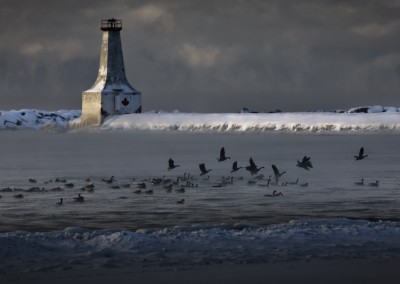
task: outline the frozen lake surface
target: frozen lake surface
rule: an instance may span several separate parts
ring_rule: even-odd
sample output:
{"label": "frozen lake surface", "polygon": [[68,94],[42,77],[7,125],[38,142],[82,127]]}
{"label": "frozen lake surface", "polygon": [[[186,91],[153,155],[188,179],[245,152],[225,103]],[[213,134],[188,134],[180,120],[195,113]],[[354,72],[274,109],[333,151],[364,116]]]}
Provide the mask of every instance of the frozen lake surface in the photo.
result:
{"label": "frozen lake surface", "polygon": [[[400,255],[400,168],[399,135],[387,132],[362,134],[214,133],[194,133],[169,131],[143,132],[101,131],[95,130],[91,132],[76,131],[65,133],[54,133],[30,131],[1,131],[0,197],[0,273],[24,271],[53,271],[80,267],[153,266],[173,266],[220,263],[248,263],[319,259],[398,259]],[[243,167],[248,165],[251,156],[259,167],[264,166],[258,179],[243,169],[231,174],[233,160]],[[273,174],[271,164],[286,172],[281,178],[278,185],[268,184],[267,178]],[[297,161],[310,155],[314,168],[309,171],[296,167]],[[369,156],[360,162],[353,159],[362,145]],[[163,188],[179,177],[188,177],[189,172],[191,177],[172,186],[171,191]],[[208,175],[200,176],[199,163],[203,163],[212,170]],[[221,147],[225,147],[229,160],[217,162]],[[170,156],[180,167],[167,171]],[[80,192],[86,200],[81,203],[73,200]],[[93,192],[81,191],[87,184],[93,184]],[[146,189],[140,189],[142,193],[135,193],[140,183],[146,183]],[[282,192],[284,196],[270,197],[274,190]],[[112,176],[117,180],[112,183],[103,182]],[[355,185],[364,178],[365,186]],[[379,186],[367,185],[378,180]],[[63,205],[56,205],[60,198],[64,200]],[[161,184],[153,184],[157,179],[161,179]],[[176,203],[184,198],[184,204]],[[14,197],[21,194],[23,198]]]}

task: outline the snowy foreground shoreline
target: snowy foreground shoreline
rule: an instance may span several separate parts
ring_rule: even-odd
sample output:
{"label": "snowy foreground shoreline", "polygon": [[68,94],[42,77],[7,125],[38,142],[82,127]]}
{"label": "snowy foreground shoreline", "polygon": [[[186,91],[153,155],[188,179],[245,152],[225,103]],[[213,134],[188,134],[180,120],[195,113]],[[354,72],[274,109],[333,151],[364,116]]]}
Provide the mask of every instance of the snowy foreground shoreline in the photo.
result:
{"label": "snowy foreground shoreline", "polygon": [[[210,132],[269,132],[273,131],[296,132],[342,132],[396,130],[400,130],[400,113],[398,108],[392,107],[373,106],[354,108],[340,112],[318,112],[276,113],[195,113],[155,111],[138,114],[117,115],[107,118],[101,126],[89,128],[99,130],[122,130],[126,131],[139,130]],[[81,111],[77,110],[62,110],[53,112],[33,109],[22,109],[24,110],[0,111],[0,129],[13,130],[23,129],[46,130],[65,130],[79,128]]]}
{"label": "snowy foreground shoreline", "polygon": [[21,231],[0,234],[1,260],[0,273],[5,275],[20,272],[52,272],[76,269],[88,269],[132,267],[136,269],[185,268],[196,266],[225,264],[229,265],[273,263],[295,263],[320,260],[321,261],[370,260],[376,262],[399,262],[400,240],[400,222],[372,222],[359,220],[333,219],[331,220],[312,220],[294,221],[284,224],[265,226],[246,225],[226,226],[195,225],[187,227],[178,227],[158,229],[144,229],[135,231],[117,230],[90,230],[79,228],[69,228],[59,231],[30,233]]}
{"label": "snowy foreground shoreline", "polygon": [[292,221],[286,224],[274,225],[266,227],[256,226],[197,226],[131,231],[115,231],[107,230],[97,231],[74,228],[44,233],[13,232],[0,234],[1,258],[0,275],[5,283],[85,283],[108,283],[116,280],[122,283],[222,283],[227,280],[231,283],[366,283],[397,283],[398,278],[400,222],[374,222],[339,219],[335,220]]}

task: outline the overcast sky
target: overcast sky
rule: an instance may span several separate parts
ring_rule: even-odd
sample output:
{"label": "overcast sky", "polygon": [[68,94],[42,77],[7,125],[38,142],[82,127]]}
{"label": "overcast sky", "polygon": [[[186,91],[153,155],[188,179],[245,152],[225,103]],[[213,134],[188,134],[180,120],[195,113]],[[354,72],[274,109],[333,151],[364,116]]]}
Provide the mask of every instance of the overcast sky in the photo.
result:
{"label": "overcast sky", "polygon": [[245,107],[260,111],[279,109],[285,111],[328,110],[363,105],[381,104],[387,106],[400,106],[400,0],[248,0],[181,0],[155,1],[29,0],[1,0],[0,19],[0,109],[40,108],[49,110],[81,108],[81,93],[92,86],[97,76],[101,39],[100,20],[114,17],[124,21],[121,33],[127,77],[132,86],[141,91],[144,111],[159,109],[201,112],[236,112]]}

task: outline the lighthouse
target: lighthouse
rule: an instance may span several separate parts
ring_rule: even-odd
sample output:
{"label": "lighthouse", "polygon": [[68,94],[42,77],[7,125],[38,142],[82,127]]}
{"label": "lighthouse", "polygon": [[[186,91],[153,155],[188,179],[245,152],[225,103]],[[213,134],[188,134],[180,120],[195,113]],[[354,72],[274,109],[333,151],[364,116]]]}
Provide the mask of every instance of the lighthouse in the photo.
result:
{"label": "lighthouse", "polygon": [[105,117],[112,115],[134,113],[141,113],[141,93],[132,87],[126,79],[120,33],[122,29],[122,21],[113,18],[101,21],[101,30],[103,31],[100,57],[100,61],[97,79],[91,88],[82,93],[82,116],[81,121],[83,125],[99,125]]}

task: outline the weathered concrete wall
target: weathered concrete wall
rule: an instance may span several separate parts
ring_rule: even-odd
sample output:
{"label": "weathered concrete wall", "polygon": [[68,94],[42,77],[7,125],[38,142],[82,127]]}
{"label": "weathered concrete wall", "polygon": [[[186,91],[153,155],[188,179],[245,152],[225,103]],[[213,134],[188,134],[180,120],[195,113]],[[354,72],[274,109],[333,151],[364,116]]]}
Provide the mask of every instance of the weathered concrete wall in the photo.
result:
{"label": "weathered concrete wall", "polygon": [[81,122],[82,126],[89,125],[100,125],[101,123],[101,92],[96,93],[94,92],[83,92],[82,97],[82,113]]}

